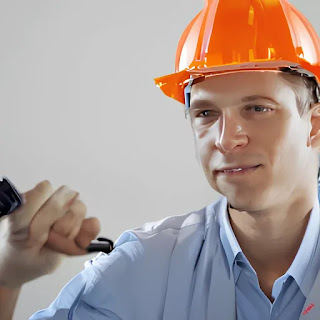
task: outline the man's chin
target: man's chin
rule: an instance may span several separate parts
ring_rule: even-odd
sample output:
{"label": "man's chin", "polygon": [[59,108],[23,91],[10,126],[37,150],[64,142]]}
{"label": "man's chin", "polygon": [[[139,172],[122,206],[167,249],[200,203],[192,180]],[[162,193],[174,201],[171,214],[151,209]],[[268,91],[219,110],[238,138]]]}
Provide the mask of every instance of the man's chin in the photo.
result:
{"label": "man's chin", "polygon": [[230,204],[229,203],[229,208],[240,212],[244,211],[248,211],[244,208],[236,206],[234,207]]}
{"label": "man's chin", "polygon": [[246,213],[252,212],[256,212],[260,211],[263,206],[256,201],[257,202],[248,201],[246,204],[243,200],[241,203],[238,203],[234,201],[228,201],[228,209],[235,210],[239,212],[248,212]]}

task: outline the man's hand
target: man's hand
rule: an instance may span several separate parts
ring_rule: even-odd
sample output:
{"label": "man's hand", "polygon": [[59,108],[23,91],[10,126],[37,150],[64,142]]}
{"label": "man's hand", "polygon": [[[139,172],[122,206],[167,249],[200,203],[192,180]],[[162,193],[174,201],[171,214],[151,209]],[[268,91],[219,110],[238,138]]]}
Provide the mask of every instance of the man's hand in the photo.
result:
{"label": "man's hand", "polygon": [[24,204],[9,215],[0,219],[0,286],[11,288],[20,288],[24,283],[46,274],[53,272],[56,268],[61,260],[62,254],[73,255],[81,255],[87,253],[85,249],[98,234],[100,230],[100,226],[99,221],[95,218],[91,218],[85,219],[86,207],[84,203],[78,199],[79,193],[70,189],[66,186],[62,186],[58,190],[54,191],[50,182],[46,180],[39,184],[33,189],[23,194]]}

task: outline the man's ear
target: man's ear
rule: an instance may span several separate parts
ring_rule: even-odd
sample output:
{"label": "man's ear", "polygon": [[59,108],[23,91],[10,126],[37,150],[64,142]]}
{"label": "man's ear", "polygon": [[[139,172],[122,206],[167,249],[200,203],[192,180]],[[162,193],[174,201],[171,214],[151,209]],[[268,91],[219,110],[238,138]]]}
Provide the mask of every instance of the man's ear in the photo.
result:
{"label": "man's ear", "polygon": [[309,110],[311,114],[311,124],[312,128],[311,128],[309,140],[310,142],[310,146],[311,146],[315,149],[319,150],[320,152],[320,103],[317,103]]}

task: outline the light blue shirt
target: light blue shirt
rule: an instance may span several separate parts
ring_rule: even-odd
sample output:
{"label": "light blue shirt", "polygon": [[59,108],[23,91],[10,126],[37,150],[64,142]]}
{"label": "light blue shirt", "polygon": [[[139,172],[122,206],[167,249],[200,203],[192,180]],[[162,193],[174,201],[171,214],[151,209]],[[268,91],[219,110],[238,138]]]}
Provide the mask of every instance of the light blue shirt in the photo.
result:
{"label": "light blue shirt", "polygon": [[[228,210],[220,212],[220,236],[228,261],[229,269],[233,272],[236,288],[237,320],[274,320],[278,319],[285,320],[294,320],[299,318],[299,314],[310,291],[319,268],[320,261],[313,259],[315,248],[319,235],[319,201],[317,196],[314,202],[314,206],[311,212],[306,230],[302,241],[298,251],[291,265],[284,275],[275,280],[272,290],[273,304],[260,288],[256,272],[247,259],[241,249],[230,224]],[[307,273],[314,276],[308,278],[304,277]]]}
{"label": "light blue shirt", "polygon": [[[315,256],[313,260],[313,241],[317,236],[315,228],[319,226],[319,203],[315,200],[315,207],[312,212],[306,233],[295,261],[285,276],[277,280],[273,292],[277,299],[273,306],[267,300],[250,277],[250,264],[244,259],[243,266],[231,270],[229,261],[241,260],[241,253],[234,240],[227,256],[220,237],[221,226],[220,217],[227,212],[227,197],[223,197],[200,210],[181,215],[168,217],[156,222],[146,223],[141,227],[126,231],[116,240],[114,250],[109,254],[100,253],[93,259],[86,262],[85,269],[71,280],[61,291],[55,300],[47,309],[39,311],[29,319],[34,320],[159,320],[236,320],[236,312],[240,313],[238,320],[249,319],[270,319],[270,311],[272,306],[272,315],[280,311],[278,320],[297,320],[320,320],[320,274],[316,265],[320,259],[320,243],[316,245]],[[303,303],[312,283],[314,284],[307,300]],[[281,289],[281,282],[285,279],[285,287]],[[308,311],[307,315],[303,315],[304,309]]]}

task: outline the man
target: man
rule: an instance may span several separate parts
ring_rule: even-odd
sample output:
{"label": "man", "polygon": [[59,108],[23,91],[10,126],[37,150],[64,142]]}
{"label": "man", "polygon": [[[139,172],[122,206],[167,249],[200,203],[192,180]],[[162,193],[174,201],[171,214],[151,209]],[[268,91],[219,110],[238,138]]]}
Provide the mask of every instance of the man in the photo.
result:
{"label": "man", "polygon": [[[319,204],[317,188],[318,156],[320,145],[320,96],[319,92],[320,60],[320,41],[305,18],[285,0],[238,1],[234,0],[208,0],[205,7],[188,26],[180,41],[177,53],[175,74],[156,79],[157,83],[166,94],[185,104],[191,123],[198,157],[210,186],[223,195],[219,200],[198,211],[166,218],[123,233],[115,243],[115,248],[110,255],[100,254],[86,264],[86,268],[64,287],[55,301],[46,309],[35,314],[31,319],[238,319],[320,319],[320,283]],[[31,221],[21,224],[22,215],[18,212],[10,219],[13,226],[19,222],[25,231],[29,222],[31,237],[38,231],[41,239],[30,247],[38,247],[35,257],[39,258],[39,247],[57,245],[51,238],[65,236],[71,245],[78,244],[69,253],[79,253],[88,243],[79,245],[79,237],[84,234],[82,218],[78,218],[77,228],[70,230],[64,203],[73,198],[75,193],[65,191],[64,202],[60,193],[60,206],[53,206],[51,186],[45,183],[37,195],[31,191],[36,205],[32,208],[31,199],[26,201],[25,209],[29,202]],[[18,295],[19,287],[30,278],[38,263],[30,264],[30,269],[21,277],[14,278],[19,266],[11,264],[13,271],[4,265],[10,265],[10,257],[0,264],[0,277],[4,292],[2,302]],[[37,275],[41,273],[54,263],[49,262],[38,268]],[[57,212],[49,221],[44,217],[55,207]],[[48,198],[51,205],[42,206]],[[62,252],[62,247],[53,249]]]}

